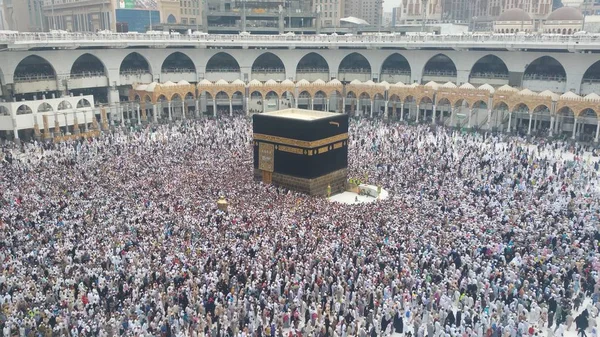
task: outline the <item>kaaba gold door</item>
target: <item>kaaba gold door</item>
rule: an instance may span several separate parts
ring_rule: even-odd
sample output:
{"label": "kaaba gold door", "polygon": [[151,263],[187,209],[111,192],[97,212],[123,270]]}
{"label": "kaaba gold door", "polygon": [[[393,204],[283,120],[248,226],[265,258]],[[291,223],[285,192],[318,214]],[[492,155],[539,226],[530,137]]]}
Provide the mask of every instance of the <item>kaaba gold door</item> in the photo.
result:
{"label": "kaaba gold door", "polygon": [[272,172],[264,171],[262,171],[262,180],[264,184],[272,184]]}

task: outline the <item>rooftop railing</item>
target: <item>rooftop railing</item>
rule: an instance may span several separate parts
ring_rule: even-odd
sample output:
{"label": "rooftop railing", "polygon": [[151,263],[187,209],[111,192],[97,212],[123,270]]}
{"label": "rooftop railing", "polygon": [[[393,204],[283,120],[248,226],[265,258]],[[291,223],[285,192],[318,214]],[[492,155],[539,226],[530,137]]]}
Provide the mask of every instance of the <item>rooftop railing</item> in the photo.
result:
{"label": "rooftop railing", "polygon": [[574,35],[554,35],[532,34],[528,35],[510,34],[473,34],[451,35],[410,35],[388,34],[361,35],[258,35],[242,34],[238,35],[226,34],[172,34],[160,32],[138,34],[116,33],[24,33],[0,32],[0,43],[11,44],[45,42],[127,42],[144,41],[153,42],[160,41],[209,43],[210,42],[259,42],[334,43],[346,44],[367,43],[381,43],[385,44],[402,43],[507,43],[529,44],[538,43],[544,44],[551,43],[563,44],[598,43],[600,48],[600,34]]}

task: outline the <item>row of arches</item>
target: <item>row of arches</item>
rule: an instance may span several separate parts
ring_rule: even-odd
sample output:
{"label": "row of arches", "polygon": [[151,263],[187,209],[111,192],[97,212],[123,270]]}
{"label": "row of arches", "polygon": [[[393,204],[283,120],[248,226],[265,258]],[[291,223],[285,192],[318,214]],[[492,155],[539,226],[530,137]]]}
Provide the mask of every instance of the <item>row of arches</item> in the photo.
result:
{"label": "row of arches", "polygon": [[[56,73],[52,65],[45,59],[37,55],[30,55],[22,60],[17,66],[14,73],[15,81],[55,79]],[[560,62],[549,56],[543,56],[530,63],[525,70],[523,79],[547,79],[551,77],[559,81],[566,81],[566,70]],[[478,60],[472,67],[469,79],[507,79],[509,75],[508,67],[504,61],[495,55],[487,55]],[[343,58],[338,67],[340,80],[352,80],[347,74],[354,75],[364,73],[369,78],[373,70],[369,60],[357,51]],[[72,65],[70,74],[72,78],[91,76],[107,76],[105,64],[97,57],[91,54],[82,54]],[[451,80],[456,78],[457,68],[453,61],[445,54],[437,54],[427,61],[423,69],[423,76],[436,76]],[[331,68],[326,59],[313,51],[302,57],[295,68],[299,79],[303,74],[312,73],[322,74],[323,78],[329,78]],[[385,60],[380,70],[382,80],[389,80],[385,77],[404,76],[409,79],[413,70],[407,59],[399,53],[394,53]],[[183,52],[174,52],[165,59],[161,68],[161,73],[195,73],[197,68],[193,60]],[[265,52],[256,58],[251,69],[252,73],[281,74],[285,77],[286,70],[283,61],[276,55],[270,52]],[[240,72],[240,65],[233,56],[225,52],[219,52],[210,58],[206,65],[206,73]],[[119,70],[121,75],[145,73],[151,74],[153,70],[145,57],[137,52],[131,52],[121,62]],[[584,74],[583,81],[593,81],[600,80],[600,61],[596,61]]]}
{"label": "row of arches", "polygon": [[[17,107],[16,111],[16,115],[20,115],[33,114],[34,110],[38,113],[59,112],[66,111],[70,111],[76,108],[78,109],[87,108],[93,108],[89,100],[82,98],[77,103],[74,107],[70,102],[65,100],[59,103],[56,109],[52,107],[52,105],[46,102],[42,103],[36,108],[28,103],[24,103]],[[0,116],[6,116],[10,115],[9,111],[5,106],[0,106]]]}

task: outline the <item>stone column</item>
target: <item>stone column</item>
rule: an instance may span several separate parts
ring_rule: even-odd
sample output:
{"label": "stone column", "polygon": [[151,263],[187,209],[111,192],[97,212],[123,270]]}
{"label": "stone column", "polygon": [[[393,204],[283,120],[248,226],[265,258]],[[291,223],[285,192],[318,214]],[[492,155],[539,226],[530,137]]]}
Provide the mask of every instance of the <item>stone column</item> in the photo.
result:
{"label": "stone column", "polygon": [[437,112],[436,110],[436,106],[435,104],[431,107],[433,108],[432,113],[432,125],[435,125],[436,123]]}
{"label": "stone column", "polygon": [[217,118],[217,106],[216,97],[217,96],[213,97],[213,117]]}
{"label": "stone column", "polygon": [[157,104],[154,104],[153,107],[153,122],[156,123],[158,122],[158,113]]}
{"label": "stone column", "polygon": [[84,128],[85,132],[88,132],[89,130],[88,122],[87,117],[87,111],[85,111],[83,115],[84,121]]}
{"label": "stone column", "polygon": [[16,117],[13,117],[12,120],[14,136],[14,142],[18,144],[20,143],[20,141],[18,133],[18,126]]}
{"label": "stone column", "polygon": [[401,102],[400,120],[400,121],[404,121],[404,102]]}
{"label": "stone column", "polygon": [[38,117],[37,112],[33,112],[34,122],[34,135],[35,139],[39,141],[41,138],[41,134],[38,122]]}
{"label": "stone column", "polygon": [[47,115],[43,115],[42,118],[43,119],[44,135],[43,135],[45,140],[47,140],[51,138],[49,127],[48,117]]}
{"label": "stone column", "polygon": [[490,130],[491,130],[491,122],[492,116],[491,118],[492,112],[492,110],[490,109],[488,109],[487,125],[487,129]]}
{"label": "stone column", "polygon": [[67,114],[65,113],[62,115],[64,116],[65,124],[65,135],[70,135],[69,128],[68,130],[68,125]]}
{"label": "stone column", "polygon": [[599,142],[600,132],[600,120],[597,120],[597,125],[595,139],[594,137],[594,142],[598,143]]}
{"label": "stone column", "polygon": [[509,112],[509,117],[507,131],[509,133],[511,132],[512,116],[512,112]]}
{"label": "stone column", "polygon": [[372,120],[374,112],[374,110],[373,112],[374,108],[374,101],[371,97],[370,102],[370,117]]}
{"label": "stone column", "polygon": [[75,113],[73,121],[73,133],[76,135],[80,134],[80,131],[78,119]]}
{"label": "stone column", "polygon": [[555,125],[555,117],[553,116],[551,116],[551,118],[549,130],[549,136],[552,137],[553,135],[553,133]]}
{"label": "stone column", "polygon": [[385,101],[384,115],[384,119],[387,120],[389,118],[389,114],[388,109],[389,109],[388,104],[389,106],[389,101]]}
{"label": "stone column", "polygon": [[474,112],[474,109],[472,108],[470,108],[468,114],[469,112],[468,121],[468,128],[471,129],[472,127],[472,116]]}
{"label": "stone column", "polygon": [[346,97],[344,95],[342,98],[342,110],[341,108],[342,113],[345,113]]}
{"label": "stone column", "polygon": [[454,107],[452,106],[451,105],[449,109],[450,113],[450,127],[456,126],[454,124]]}
{"label": "stone column", "polygon": [[578,124],[578,121],[577,116],[574,120],[574,121],[572,136],[573,141],[576,137],[576,133]]}
{"label": "stone column", "polygon": [[229,107],[230,111],[229,113],[230,117],[233,116],[232,102],[232,98],[230,96],[229,101]]}
{"label": "stone column", "polygon": [[[246,114],[249,115],[249,98],[247,95],[245,98],[246,110]],[[297,107],[297,101],[296,103],[296,109]]]}
{"label": "stone column", "polygon": [[420,109],[420,104],[417,104],[416,107],[416,122],[418,125],[419,121]]}
{"label": "stone column", "polygon": [[168,101],[168,117],[169,121],[170,121],[174,120],[172,118],[172,114],[173,110],[172,103],[171,101]]}
{"label": "stone column", "polygon": [[138,103],[136,107],[136,114],[137,120],[137,124],[141,124],[142,121],[141,118],[140,104]]}
{"label": "stone column", "polygon": [[101,111],[101,125],[102,130],[106,131],[108,130],[108,126],[107,117],[106,108],[102,108]]}
{"label": "stone column", "polygon": [[314,110],[314,97],[311,97],[310,102],[310,110]]}
{"label": "stone column", "polygon": [[533,115],[529,115],[528,131],[527,135],[531,135],[532,123],[533,119]]}

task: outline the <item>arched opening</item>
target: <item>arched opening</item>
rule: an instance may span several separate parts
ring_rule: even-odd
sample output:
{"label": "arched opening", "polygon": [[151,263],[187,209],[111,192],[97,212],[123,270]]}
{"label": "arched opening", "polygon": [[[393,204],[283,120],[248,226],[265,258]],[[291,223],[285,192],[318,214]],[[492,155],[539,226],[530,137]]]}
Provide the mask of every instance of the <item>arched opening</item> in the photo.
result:
{"label": "arched opening", "polygon": [[71,78],[82,78],[89,77],[106,76],[106,72],[104,64],[96,56],[86,53],[77,58],[71,68],[70,75]]}
{"label": "arched opening", "polygon": [[184,99],[185,103],[184,112],[185,116],[183,117],[187,118],[189,114],[196,115],[196,108],[195,103],[196,99],[194,93],[190,92],[188,92],[185,97]]}
{"label": "arched opening", "polygon": [[43,102],[38,108],[38,113],[52,112],[53,110],[52,106],[50,104]]}
{"label": "arched opening", "polygon": [[526,67],[523,78],[523,86],[534,91],[540,91],[548,90],[561,93],[565,92],[566,88],[566,72],[561,63],[552,57],[544,56],[535,60]]}
{"label": "arched opening", "polygon": [[232,99],[233,115],[245,115],[244,108],[244,95],[241,91],[237,91],[232,94]]}
{"label": "arched opening", "polygon": [[409,83],[411,79],[411,70],[410,65],[407,59],[403,56],[397,53],[394,53],[386,58],[382,66],[380,79],[383,81],[386,81],[390,83],[396,83],[398,82]]}
{"label": "arched opening", "polygon": [[328,102],[328,110],[326,111],[339,113],[342,112],[342,102],[343,100],[341,92],[337,90],[336,90],[332,92],[331,91],[330,95],[327,100]]}
{"label": "arched opening", "polygon": [[596,139],[598,139],[598,122],[599,122],[597,114],[593,109],[586,109],[580,113],[578,118],[578,122],[577,139],[584,142],[592,142]]}
{"label": "arched opening", "polygon": [[130,75],[151,74],[151,70],[149,65],[147,61],[143,56],[136,52],[131,52],[133,53],[128,54],[121,63],[120,68],[120,75]]}
{"label": "arched opening", "polygon": [[476,129],[480,129],[484,128],[488,129],[490,124],[490,117],[488,114],[488,107],[487,102],[483,101],[484,100],[480,100],[473,103],[471,107],[471,113],[472,111],[471,120],[471,125]]}
{"label": "arched opening", "polygon": [[433,102],[431,98],[429,97],[424,97],[418,102],[419,106],[419,110],[416,117],[416,121],[417,123],[421,122],[425,122],[429,123],[432,121],[433,117]]}
{"label": "arched opening", "polygon": [[144,107],[146,114],[147,121],[153,121],[156,113],[155,111],[154,104],[153,104],[150,96],[148,95],[147,95],[143,97]]}
{"label": "arched opening", "polygon": [[399,96],[395,94],[393,94],[389,99],[388,118],[391,120],[399,120],[400,116],[400,114],[401,100]]}
{"label": "arched opening", "polygon": [[326,102],[327,96],[323,91],[319,91],[315,93],[313,101],[313,110],[325,111],[327,107],[326,106]]}
{"label": "arched opening", "polygon": [[174,74],[189,73],[196,73],[196,68],[194,63],[189,56],[181,52],[174,52],[167,57],[164,61],[161,67],[161,71],[163,74],[176,73]]}
{"label": "arched opening", "polygon": [[597,61],[588,68],[584,74],[581,85],[581,94],[585,95],[596,92],[600,92],[600,61]]}
{"label": "arched opening", "polygon": [[291,108],[295,106],[295,98],[292,92],[286,91],[284,92],[283,92],[281,97],[280,100],[280,109]]}
{"label": "arched opening", "polygon": [[252,78],[262,81],[266,81],[270,79],[277,80],[285,80],[285,67],[282,61],[279,57],[272,53],[267,52],[260,55],[254,62],[252,66]]}
{"label": "arched opening", "polygon": [[385,110],[385,101],[384,96],[380,93],[378,93],[374,95],[373,100],[373,117],[376,118],[383,118]]}
{"label": "arched opening", "polygon": [[453,104],[455,126],[459,128],[467,127],[470,120],[471,110],[467,101],[461,98],[456,100]]}
{"label": "arched opening", "polygon": [[447,56],[443,54],[438,54],[434,56],[425,64],[423,72],[423,83],[426,83],[430,81],[441,82],[456,82],[457,78],[457,72],[456,67],[453,61]]}
{"label": "arched opening", "polygon": [[509,71],[505,63],[498,57],[494,55],[487,55],[477,61],[472,68],[470,73],[469,80],[470,83],[481,84],[487,83],[491,85],[499,86],[508,84]]}
{"label": "arched opening", "polygon": [[168,100],[167,100],[166,96],[162,95],[160,95],[157,100],[157,110],[156,112],[157,116],[157,120],[164,121],[168,120],[169,112]]}
{"label": "arched opening", "polygon": [[167,18],[167,23],[169,24],[173,24],[177,23],[176,17],[172,14],[170,14]]}
{"label": "arched opening", "polygon": [[511,119],[510,117],[510,113],[508,105],[504,102],[499,102],[492,108],[492,119],[491,123],[496,129],[500,127],[500,130],[508,130],[508,124]]}
{"label": "arched opening", "polygon": [[185,105],[185,103],[180,94],[176,93],[171,98],[171,120],[181,120],[183,117],[183,113]]}
{"label": "arched opening", "polygon": [[255,91],[250,93],[249,106],[249,112],[252,113],[262,113],[263,111],[263,98],[262,94],[258,91]]}
{"label": "arched opening", "polygon": [[528,126],[529,124],[529,120],[531,116],[529,107],[525,103],[520,103],[513,107],[513,119],[515,119],[515,128],[517,133],[523,136],[527,135]]}
{"label": "arched opening", "polygon": [[355,116],[358,103],[358,101],[355,93],[351,91],[346,94],[344,112],[346,112],[351,116]]}
{"label": "arched opening", "polygon": [[227,53],[223,52],[219,52],[211,57],[208,61],[206,67],[206,72],[232,73],[230,72],[239,73],[240,71],[240,67],[237,61],[234,57]]}
{"label": "arched opening", "polygon": [[358,53],[354,52],[346,56],[341,62],[339,66],[339,72],[338,77],[341,81],[345,82],[349,82],[356,79],[362,81],[366,81],[371,79],[371,66],[368,60],[362,55]]}
{"label": "arched opening", "polygon": [[72,109],[72,105],[67,101],[63,101],[59,103],[58,107],[58,111]]}
{"label": "arched opening", "polygon": [[45,59],[39,56],[35,55],[30,55],[23,59],[17,66],[14,73],[14,79],[15,83],[20,82],[26,82],[50,80],[56,80],[56,73],[54,69],[50,63]]}
{"label": "arched opening", "polygon": [[298,64],[296,68],[297,79],[305,79],[309,81],[314,81],[318,79],[322,79],[325,80],[329,79],[329,66],[326,60],[320,55],[316,53],[312,52],[302,57]]}
{"label": "arched opening", "polygon": [[[77,104],[77,108],[82,108],[91,107],[91,106],[90,102],[86,99],[80,99]],[[138,98],[139,100],[139,95]]]}
{"label": "arched opening", "polygon": [[358,115],[364,117],[366,117],[370,116],[371,110],[371,98],[369,94],[365,92],[364,92],[362,93],[361,93],[358,99]]}
{"label": "arched opening", "polygon": [[311,109],[311,98],[312,98],[309,92],[305,91],[301,91],[299,94],[298,99],[298,108],[305,109]]}
{"label": "arched opening", "polygon": [[404,100],[403,111],[401,111],[401,118],[404,120],[409,121],[413,121],[413,123],[416,119],[416,111],[418,102],[416,102],[414,96],[409,95],[404,98]]}
{"label": "arched opening", "polygon": [[563,107],[556,112],[554,129],[553,131],[560,137],[567,139],[572,137],[575,131],[575,115],[572,109],[568,107]]}
{"label": "arched opening", "polygon": [[19,115],[32,114],[33,112],[31,108],[27,105],[23,104],[17,108],[16,114]]}
{"label": "arched opening", "polygon": [[451,108],[452,106],[450,100],[446,98],[440,98],[436,103],[436,110],[438,111],[436,120],[439,124],[447,126],[450,126],[449,121],[450,121],[451,113],[452,109]]}
{"label": "arched opening", "polygon": [[216,100],[217,108],[216,106],[217,116],[228,116],[230,115],[229,96],[226,92],[221,91],[216,94]]}
{"label": "arched opening", "polygon": [[279,109],[279,98],[278,94],[273,91],[269,91],[265,96],[264,105],[265,103],[265,108],[264,112],[266,112],[275,111]]}
{"label": "arched opening", "polygon": [[532,116],[531,134],[539,136],[547,136],[549,133],[550,124],[551,120],[551,112],[549,107],[545,105],[539,105],[533,109]]}

